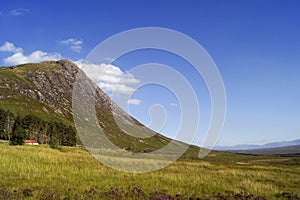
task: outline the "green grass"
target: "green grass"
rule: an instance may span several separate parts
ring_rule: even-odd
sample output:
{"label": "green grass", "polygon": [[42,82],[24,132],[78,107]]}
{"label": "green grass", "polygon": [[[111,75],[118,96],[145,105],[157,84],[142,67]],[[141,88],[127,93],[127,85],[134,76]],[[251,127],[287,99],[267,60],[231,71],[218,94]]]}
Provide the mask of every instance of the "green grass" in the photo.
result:
{"label": "green grass", "polygon": [[[64,147],[60,150],[51,149],[43,145],[37,146],[10,146],[3,140],[0,144],[0,188],[3,190],[11,191],[16,190],[15,193],[21,188],[29,188],[32,192],[28,199],[40,198],[44,196],[51,198],[81,199],[86,198],[90,199],[105,198],[109,198],[103,191],[110,191],[111,188],[124,188],[126,191],[137,186],[142,188],[145,194],[149,194],[156,190],[163,191],[171,195],[180,194],[188,196],[194,195],[202,197],[207,197],[216,192],[224,193],[228,190],[235,192],[246,192],[267,197],[269,199],[276,199],[276,195],[286,192],[296,194],[300,194],[300,167],[298,158],[288,158],[253,156],[246,156],[227,153],[213,152],[207,157],[201,161],[189,160],[182,160],[178,161],[166,168],[155,172],[140,174],[132,174],[115,170],[107,167],[103,165],[95,159],[86,151],[79,147]],[[111,199],[120,199],[112,197]]]}

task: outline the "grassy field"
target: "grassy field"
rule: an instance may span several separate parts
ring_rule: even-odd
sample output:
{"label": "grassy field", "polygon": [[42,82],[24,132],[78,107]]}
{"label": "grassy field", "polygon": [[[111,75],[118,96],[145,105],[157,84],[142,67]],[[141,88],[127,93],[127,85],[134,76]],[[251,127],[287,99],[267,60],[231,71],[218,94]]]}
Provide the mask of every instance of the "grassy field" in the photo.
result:
{"label": "grassy field", "polygon": [[292,158],[270,157],[240,155],[228,153],[212,152],[204,160],[180,160],[166,168],[155,172],[140,174],[131,174],[108,168],[100,163],[81,147],[63,147],[59,150],[49,148],[45,146],[10,146],[3,140],[0,144],[0,199],[125,199],[198,199],[243,199],[298,199],[300,192],[300,158]]}

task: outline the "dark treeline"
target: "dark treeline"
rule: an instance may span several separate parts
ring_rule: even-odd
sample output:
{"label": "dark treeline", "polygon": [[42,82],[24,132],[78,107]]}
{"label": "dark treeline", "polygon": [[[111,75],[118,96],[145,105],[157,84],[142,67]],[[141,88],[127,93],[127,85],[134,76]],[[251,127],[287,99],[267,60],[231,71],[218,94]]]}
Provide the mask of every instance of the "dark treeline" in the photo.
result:
{"label": "dark treeline", "polygon": [[76,133],[74,129],[71,125],[67,125],[63,123],[57,122],[49,122],[45,121],[40,118],[33,115],[27,115],[24,117],[15,116],[11,113],[0,108],[0,139],[9,140],[11,145],[22,144],[25,139],[35,140],[41,144],[48,144],[51,146],[56,146],[60,145],[67,146],[76,146]]}

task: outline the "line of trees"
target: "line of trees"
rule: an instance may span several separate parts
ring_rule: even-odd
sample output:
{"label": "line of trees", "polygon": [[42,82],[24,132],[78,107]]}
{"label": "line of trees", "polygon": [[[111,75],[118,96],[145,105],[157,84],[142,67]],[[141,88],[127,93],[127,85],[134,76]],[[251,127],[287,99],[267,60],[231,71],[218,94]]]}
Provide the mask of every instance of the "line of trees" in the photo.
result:
{"label": "line of trees", "polygon": [[41,144],[48,144],[51,146],[55,147],[59,145],[68,146],[76,146],[76,133],[73,127],[60,122],[51,122],[45,121],[40,118],[33,115],[26,115],[25,117],[15,116],[11,113],[0,108],[0,139],[9,140],[11,145],[18,145],[22,144],[25,139],[35,140]]}

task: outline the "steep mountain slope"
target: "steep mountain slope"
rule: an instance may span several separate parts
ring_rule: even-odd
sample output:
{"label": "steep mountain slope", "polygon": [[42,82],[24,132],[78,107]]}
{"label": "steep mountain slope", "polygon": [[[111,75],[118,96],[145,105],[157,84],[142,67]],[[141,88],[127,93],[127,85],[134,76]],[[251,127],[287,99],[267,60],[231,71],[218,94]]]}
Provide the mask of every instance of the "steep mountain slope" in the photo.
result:
{"label": "steep mountain slope", "polygon": [[[0,68],[0,108],[9,111],[18,116],[25,116],[29,114],[40,117],[42,120],[60,122],[74,126],[72,107],[72,93],[75,79],[77,74],[80,73],[83,79],[89,83],[92,87],[96,87],[95,97],[96,101],[95,108],[99,123],[107,137],[115,144],[121,148],[137,152],[146,152],[159,149],[169,143],[172,140],[150,130],[129,115],[121,109],[99,88],[72,62],[65,60],[59,61],[47,61],[35,64],[30,63],[17,66]],[[142,136],[152,136],[145,138],[139,138],[128,135],[127,132]],[[187,152],[195,152],[199,148],[193,147]],[[183,145],[179,141],[177,145]]]}

